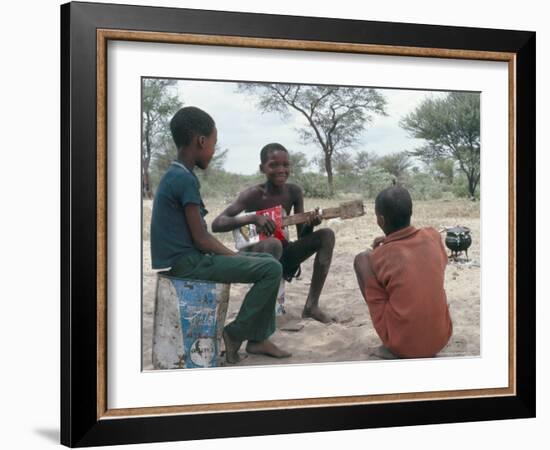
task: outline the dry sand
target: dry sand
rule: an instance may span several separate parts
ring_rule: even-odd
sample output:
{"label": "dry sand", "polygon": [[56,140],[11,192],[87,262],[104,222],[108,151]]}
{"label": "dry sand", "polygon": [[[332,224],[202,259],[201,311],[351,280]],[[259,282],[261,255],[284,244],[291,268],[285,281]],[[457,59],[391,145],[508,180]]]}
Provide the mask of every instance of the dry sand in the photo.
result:
{"label": "dry sand", "polygon": [[[353,258],[359,252],[369,247],[374,237],[381,235],[374,218],[373,201],[366,200],[366,216],[344,221],[337,219],[321,223],[321,227],[330,227],[335,232],[336,241],[331,268],[320,299],[320,306],[328,313],[337,318],[337,322],[326,325],[311,319],[301,319],[301,313],[309,288],[314,257],[302,264],[302,277],[286,284],[286,314],[278,319],[278,329],[272,337],[274,343],[292,352],[292,358],[280,360],[258,355],[249,355],[240,365],[295,364],[378,359],[371,351],[382,344],[372,325],[367,307],[358,289],[353,269]],[[453,334],[448,344],[438,356],[443,357],[476,356],[480,354],[480,290],[479,203],[466,200],[439,200],[414,203],[413,224],[418,227],[430,226],[439,229],[445,226],[463,225],[471,229],[473,243],[468,252],[470,263],[451,263],[447,266],[445,284],[453,325]],[[149,225],[151,210],[151,201],[145,201],[143,212],[143,355],[143,369],[153,370],[151,359],[152,337],[154,309],[155,272],[151,271],[149,245]],[[226,322],[234,320],[249,285],[232,284]],[[204,199],[210,212],[206,218],[208,225],[226,205],[222,199]],[[305,199],[305,210],[321,207],[335,206],[339,201],[319,199]],[[229,247],[233,249],[233,240],[229,232],[215,235]],[[300,331],[282,331],[288,323],[303,326]]]}

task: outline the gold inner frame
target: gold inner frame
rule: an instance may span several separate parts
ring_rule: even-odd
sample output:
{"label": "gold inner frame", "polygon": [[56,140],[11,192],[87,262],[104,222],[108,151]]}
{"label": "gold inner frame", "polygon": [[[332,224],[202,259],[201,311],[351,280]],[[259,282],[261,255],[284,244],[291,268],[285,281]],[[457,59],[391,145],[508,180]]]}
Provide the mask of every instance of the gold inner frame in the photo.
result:
{"label": "gold inner frame", "polygon": [[[438,400],[484,397],[511,396],[516,394],[516,236],[515,134],[516,124],[516,54],[514,53],[378,45],[238,37],[230,36],[164,33],[104,29],[97,29],[97,214],[97,416],[97,420],[126,417],[208,413],[354,405],[411,401]],[[509,85],[509,191],[508,195],[509,217],[508,243],[509,251],[509,343],[508,387],[498,388],[371,395],[240,402],[117,409],[109,409],[107,403],[107,221],[107,46],[109,40],[133,41],[256,48],[388,55],[395,56],[422,57],[499,61],[508,63]]]}

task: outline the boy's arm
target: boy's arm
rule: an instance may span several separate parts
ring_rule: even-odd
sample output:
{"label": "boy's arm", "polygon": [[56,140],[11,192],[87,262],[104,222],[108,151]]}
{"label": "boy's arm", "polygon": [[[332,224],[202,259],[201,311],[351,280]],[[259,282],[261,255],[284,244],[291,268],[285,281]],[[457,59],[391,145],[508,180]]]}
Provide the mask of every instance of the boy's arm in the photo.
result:
{"label": "boy's arm", "polygon": [[371,249],[357,254],[354,260],[354,267],[359,287],[362,295],[367,305],[371,317],[372,323],[376,331],[385,344],[388,340],[388,330],[385,319],[386,305],[389,300],[388,294],[378,279],[374,270]]}
{"label": "boy's arm", "polygon": [[372,260],[372,250],[367,250],[356,255],[354,259],[354,268],[359,286],[362,294],[366,302],[370,305],[387,303],[388,299],[388,295],[379,281],[374,270]]}
{"label": "boy's arm", "polygon": [[230,205],[212,222],[212,232],[224,232],[239,228],[248,224],[255,224],[259,229],[261,231],[268,235],[272,234],[275,229],[275,225],[272,220],[265,216],[253,214],[238,216],[238,214],[245,210],[248,203],[250,203],[251,191],[245,191]]}
{"label": "boy's arm", "polygon": [[[298,238],[305,236],[312,233],[315,226],[321,224],[322,218],[317,214],[306,223],[304,224],[297,224],[296,226],[297,234]],[[295,189],[292,190],[293,208],[293,214],[304,213],[304,205],[303,194],[302,190],[299,186],[295,186]]]}
{"label": "boy's arm", "polygon": [[226,247],[209,233],[204,227],[200,212],[199,205],[193,203],[189,203],[184,207],[184,211],[187,223],[193,242],[197,249],[204,253],[212,253],[220,255],[225,255],[232,256],[237,254]]}

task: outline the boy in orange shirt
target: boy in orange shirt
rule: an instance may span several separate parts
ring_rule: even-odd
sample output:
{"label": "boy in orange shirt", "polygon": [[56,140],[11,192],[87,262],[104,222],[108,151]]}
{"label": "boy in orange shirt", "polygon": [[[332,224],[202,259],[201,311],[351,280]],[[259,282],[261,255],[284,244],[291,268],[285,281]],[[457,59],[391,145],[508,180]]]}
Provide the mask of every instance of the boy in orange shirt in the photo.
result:
{"label": "boy in orange shirt", "polygon": [[444,286],[444,278],[447,261],[447,255],[442,243],[440,234],[434,228],[424,228],[418,229],[410,225],[410,218],[412,214],[412,201],[409,193],[404,187],[393,186],[380,192],[375,201],[375,212],[378,226],[384,231],[385,236],[376,238],[373,243],[373,250],[368,250],[357,255],[354,261],[354,267],[361,292],[368,306],[374,327],[383,343],[383,347],[379,351],[378,356],[387,357],[418,358],[435,356],[447,343],[452,333],[452,324],[448,308]]}

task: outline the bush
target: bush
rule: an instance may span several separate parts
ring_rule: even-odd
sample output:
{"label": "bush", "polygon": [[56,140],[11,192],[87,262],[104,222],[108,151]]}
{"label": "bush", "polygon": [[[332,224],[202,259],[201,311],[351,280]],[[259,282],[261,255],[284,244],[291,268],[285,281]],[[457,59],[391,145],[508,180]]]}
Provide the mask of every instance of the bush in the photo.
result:
{"label": "bush", "polygon": [[334,186],[335,192],[350,193],[359,194],[363,194],[364,188],[363,177],[356,175],[348,174],[350,175],[344,175],[340,174],[334,177]]}
{"label": "bush", "polygon": [[202,171],[196,170],[196,173],[201,185],[201,194],[203,197],[218,198],[228,198],[232,199],[236,198],[239,193],[250,186],[263,182],[264,178],[261,174],[249,175],[243,175],[231,173],[221,170],[213,170],[206,176]]}
{"label": "bush", "polygon": [[327,178],[320,174],[310,172],[306,172],[299,175],[290,177],[289,181],[299,185],[302,189],[305,197],[327,198],[331,198]]}
{"label": "bush", "polygon": [[367,169],[361,177],[361,184],[363,195],[368,198],[374,198],[382,190],[392,185],[394,177],[389,173],[383,169],[375,166]]}
{"label": "bush", "polygon": [[[467,178],[463,175],[455,178],[454,182],[452,186],[452,191],[455,196],[459,198],[469,198],[471,197],[469,192]],[[475,200],[479,200],[480,193],[479,188],[479,183],[476,189],[474,197]]]}
{"label": "bush", "polygon": [[440,199],[451,196],[450,192],[451,188],[450,185],[445,184],[438,181],[432,176],[429,174],[421,172],[417,172],[407,176],[403,181],[403,185],[409,190],[411,197],[415,200],[421,200]]}
{"label": "bush", "polygon": [[[455,176],[453,184],[442,183],[429,173],[417,171],[412,171],[400,177],[397,181],[410,191],[413,200],[445,199],[457,197],[462,198],[469,198],[467,179],[463,176]],[[223,170],[212,170],[205,176],[203,171],[195,170],[201,184],[201,193],[204,197],[221,198],[232,200],[236,198],[240,192],[253,185],[265,182],[265,176],[259,172],[253,175],[244,175],[227,172]],[[373,198],[382,190],[392,185],[395,177],[380,167],[372,166],[359,175],[355,174],[338,174],[334,176],[334,194],[337,196],[341,194],[353,194],[360,195],[364,198]],[[302,188],[305,197],[312,198],[331,198],[326,175],[311,172],[290,175],[289,181],[298,185]],[[155,188],[158,183],[159,170],[152,173],[151,181]],[[476,191],[475,199],[479,199],[479,187]]]}

